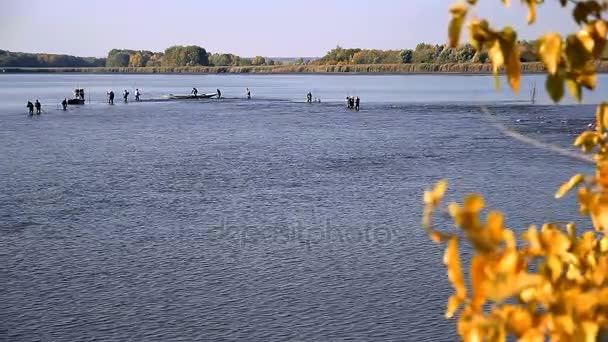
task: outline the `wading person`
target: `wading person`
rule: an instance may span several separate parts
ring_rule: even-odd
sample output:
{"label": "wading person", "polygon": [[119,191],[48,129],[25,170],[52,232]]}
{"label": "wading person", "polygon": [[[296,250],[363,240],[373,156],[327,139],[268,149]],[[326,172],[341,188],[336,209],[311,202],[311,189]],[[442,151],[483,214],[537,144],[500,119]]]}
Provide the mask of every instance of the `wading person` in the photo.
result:
{"label": "wading person", "polygon": [[34,105],[36,109],[36,114],[39,115],[41,114],[41,104],[37,98]]}
{"label": "wading person", "polygon": [[307,97],[307,101],[308,103],[312,103],[312,93],[310,92],[308,92]]}
{"label": "wading person", "polygon": [[247,99],[250,100],[251,98],[251,93],[248,87],[246,90]]}
{"label": "wading person", "polygon": [[195,98],[196,97],[198,93],[198,92],[197,88],[193,88],[191,92],[192,96],[193,94]]}
{"label": "wading person", "polygon": [[360,107],[360,98],[357,96],[355,100],[355,110],[358,111],[359,111]]}
{"label": "wading person", "polygon": [[34,114],[34,106],[32,102],[30,101],[28,101],[26,107],[28,108],[29,114],[30,116]]}
{"label": "wading person", "polygon": [[140,94],[139,89],[136,89],[135,92],[135,98],[136,102],[139,102],[140,100]]}
{"label": "wading person", "polygon": [[112,105],[114,104],[114,99],[115,95],[113,91],[111,89],[108,93],[108,103]]}
{"label": "wading person", "polygon": [[217,98],[220,99],[222,98],[222,94],[220,90],[221,89],[217,89],[216,91],[217,95]]}
{"label": "wading person", "polygon": [[66,111],[67,109],[68,103],[67,98],[64,98],[64,99],[61,103],[63,110]]}
{"label": "wading person", "polygon": [[126,90],[124,90],[123,94],[124,102],[127,103],[128,101],[129,92]]}

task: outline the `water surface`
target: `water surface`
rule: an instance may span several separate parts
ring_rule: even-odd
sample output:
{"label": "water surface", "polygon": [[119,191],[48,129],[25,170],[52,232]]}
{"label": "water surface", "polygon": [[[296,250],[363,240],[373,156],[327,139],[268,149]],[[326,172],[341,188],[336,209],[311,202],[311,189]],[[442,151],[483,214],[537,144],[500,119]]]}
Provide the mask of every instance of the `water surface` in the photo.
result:
{"label": "water surface", "polygon": [[[442,260],[442,250],[429,241],[420,226],[421,191],[443,177],[451,180],[450,200],[476,190],[485,194],[491,207],[506,210],[509,225],[520,230],[530,224],[579,218],[572,197],[560,202],[551,199],[556,188],[576,172],[592,170],[592,166],[507,138],[492,123],[499,122],[530,136],[566,147],[593,117],[593,105],[557,106],[526,104],[528,94],[491,90],[492,78],[483,76],[306,76],[0,75],[0,316],[0,341],[65,341],[88,340],[118,341],[221,340],[385,340],[454,341],[455,324],[442,318],[450,290]],[[220,101],[118,103],[112,107],[103,103],[106,89],[141,88],[145,98],[187,91],[194,85],[203,93],[220,88],[228,98]],[[61,112],[55,105],[77,85],[87,88],[93,103]],[[24,106],[27,98],[39,98],[45,105],[45,114],[28,119]],[[362,97],[362,112],[347,111],[341,101],[348,94]],[[324,100],[319,104],[302,103],[309,89]],[[251,87],[255,99],[244,101],[244,88]],[[531,77],[523,83],[543,83],[540,77]],[[599,88],[606,89],[608,79],[602,75]],[[599,95],[587,96],[588,103],[599,102]],[[446,229],[452,229],[443,217],[437,222]],[[495,115],[482,114],[482,104]]]}

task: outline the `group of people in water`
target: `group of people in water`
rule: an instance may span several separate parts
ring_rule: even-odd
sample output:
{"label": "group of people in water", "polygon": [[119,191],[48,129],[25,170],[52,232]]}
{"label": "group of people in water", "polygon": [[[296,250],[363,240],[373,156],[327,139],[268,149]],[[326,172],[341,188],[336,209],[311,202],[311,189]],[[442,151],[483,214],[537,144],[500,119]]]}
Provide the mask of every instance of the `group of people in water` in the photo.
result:
{"label": "group of people in water", "polygon": [[34,107],[36,110],[36,114],[39,115],[41,114],[41,104],[37,98],[35,101],[35,103],[33,103],[30,101],[28,101],[26,107],[28,108],[29,114],[30,116],[34,115]]}
{"label": "group of people in water", "polygon": [[[109,90],[106,95],[107,95],[107,100],[108,104],[114,104],[115,92],[114,94],[113,90]],[[123,92],[123,99],[126,104],[127,104],[130,93],[126,88]],[[135,93],[135,101],[138,102],[142,99],[140,99],[141,93],[138,88],[136,88]]]}
{"label": "group of people in water", "polygon": [[[82,104],[85,100],[85,96],[84,89],[76,89],[74,93],[74,99],[68,101],[65,97],[61,103],[61,104],[64,111],[66,111],[69,104],[75,104],[71,101]],[[29,111],[29,115],[34,115],[34,109],[36,110],[36,114],[41,114],[42,110],[42,106],[39,100],[37,98],[34,103],[28,101],[26,106]],[[348,109],[352,109],[359,112],[360,106],[360,100],[358,96],[354,97],[348,96],[346,99]],[[306,98],[308,103],[321,103],[321,98],[314,98],[312,93],[308,91]],[[113,90],[108,90],[107,95],[107,103],[114,105],[115,92],[114,94]],[[127,104],[130,93],[126,88],[123,92],[123,98],[125,103]],[[138,88],[135,91],[135,101],[137,102],[141,101],[140,97],[141,93]],[[223,97],[220,89],[216,89],[216,94],[211,94],[210,96],[216,96],[218,99]],[[198,97],[198,89],[193,86],[191,93],[194,97]],[[250,89],[246,88],[246,97],[249,101],[252,98]]]}
{"label": "group of people in water", "polygon": [[358,96],[354,97],[352,97],[348,96],[347,98],[346,96],[347,108],[355,110],[355,111],[359,111],[360,109],[360,99]]}

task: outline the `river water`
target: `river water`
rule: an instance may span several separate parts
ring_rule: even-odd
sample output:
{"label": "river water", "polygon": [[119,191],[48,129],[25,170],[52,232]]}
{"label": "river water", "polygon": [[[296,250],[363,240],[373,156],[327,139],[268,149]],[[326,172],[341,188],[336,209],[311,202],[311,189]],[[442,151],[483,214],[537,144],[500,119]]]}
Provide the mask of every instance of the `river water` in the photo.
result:
{"label": "river water", "polygon": [[[519,231],[531,224],[576,219],[585,227],[588,220],[578,217],[574,199],[552,200],[555,189],[576,172],[592,172],[593,166],[511,138],[497,128],[497,124],[568,150],[570,142],[593,119],[595,104],[608,92],[608,78],[602,75],[598,92],[587,95],[585,105],[550,105],[542,90],[543,79],[538,75],[524,78],[522,94],[494,90],[491,76],[443,76],[283,75],[262,76],[126,75],[0,75],[0,341],[169,341],[382,340],[455,341],[455,323],[442,317],[451,291],[442,262],[442,249],[431,242],[420,227],[422,191],[444,176],[451,181],[450,199],[455,201],[471,190],[485,193],[490,207],[505,210],[509,226]],[[206,93],[221,89],[227,99],[184,102],[153,101],[105,104],[105,91],[140,88],[146,100],[170,93],[188,93],[193,86]],[[56,104],[76,86],[85,88],[92,102],[63,113]],[[25,101],[39,98],[45,113],[31,118],[26,115]],[[355,113],[344,108],[343,100],[348,94],[362,97],[362,110]],[[529,89],[536,81],[539,89],[538,105],[529,104]],[[323,103],[308,104],[303,101],[308,90]],[[247,86],[252,90],[253,100],[243,99]],[[453,229],[443,217],[437,222],[447,230]]]}

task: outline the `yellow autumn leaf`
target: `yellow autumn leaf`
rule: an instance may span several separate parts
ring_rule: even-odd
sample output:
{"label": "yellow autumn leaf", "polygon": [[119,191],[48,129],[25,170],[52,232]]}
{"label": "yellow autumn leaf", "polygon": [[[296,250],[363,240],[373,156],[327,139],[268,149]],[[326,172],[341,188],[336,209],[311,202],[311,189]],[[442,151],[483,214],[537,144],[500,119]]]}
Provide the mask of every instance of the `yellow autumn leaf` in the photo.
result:
{"label": "yellow autumn leaf", "polygon": [[606,42],[608,31],[608,24],[606,21],[598,19],[587,25],[584,30],[587,31],[594,42],[594,46],[592,54],[595,59],[600,59],[603,53],[606,46]]}
{"label": "yellow autumn leaf", "polygon": [[560,231],[550,225],[545,225],[542,230],[540,234],[540,239],[543,247],[547,252],[549,254],[561,255],[567,252],[570,247],[572,243],[568,237]]}
{"label": "yellow autumn leaf", "polygon": [[459,44],[462,28],[468,10],[466,4],[462,3],[459,3],[451,7],[450,11],[452,18],[449,24],[448,28],[449,46],[455,49]]}
{"label": "yellow autumn leaf", "polygon": [[547,70],[550,74],[554,75],[557,71],[561,59],[562,47],[562,40],[561,36],[557,33],[549,33],[544,36],[541,40],[541,44],[539,50],[540,57],[547,68]]}
{"label": "yellow autumn leaf", "polygon": [[576,35],[577,39],[581,42],[581,44],[589,53],[593,52],[594,47],[595,43],[589,32],[585,30],[580,30]]}
{"label": "yellow autumn leaf", "polygon": [[602,196],[596,203],[592,203],[591,212],[592,223],[597,231],[601,231],[608,234],[608,199]]}
{"label": "yellow autumn leaf", "polygon": [[493,65],[493,71],[495,75],[497,75],[500,68],[504,66],[505,61],[505,57],[503,56],[503,52],[501,48],[500,42],[499,40],[495,40],[488,52],[488,55]]}
{"label": "yellow autumn leaf", "polygon": [[514,331],[516,335],[522,336],[527,332],[529,332],[533,324],[533,319],[530,313],[524,309],[518,308],[514,308],[509,314],[507,320],[510,329]]}
{"label": "yellow autumn leaf", "polygon": [[551,255],[547,258],[547,265],[551,272],[551,279],[554,283],[560,277],[563,271],[563,267],[561,261],[556,256],[552,255]]}
{"label": "yellow autumn leaf", "polygon": [[520,53],[518,48],[515,45],[511,50],[509,55],[507,61],[506,67],[507,77],[512,89],[516,92],[519,92],[520,88],[521,74],[521,70]]}
{"label": "yellow autumn leaf", "polygon": [[582,100],[582,89],[581,85],[575,82],[574,80],[570,79],[566,79],[566,84],[572,96],[580,103]]}
{"label": "yellow autumn leaf", "polygon": [[576,70],[584,68],[591,59],[592,57],[591,50],[588,49],[589,45],[593,44],[592,39],[584,34],[580,34],[569,35],[566,40],[565,52],[570,68]]}
{"label": "yellow autumn leaf", "polygon": [[528,19],[528,24],[533,24],[536,20],[536,1],[538,0],[523,0],[523,2],[527,3],[527,4],[529,8],[528,15],[527,21]]}
{"label": "yellow autumn leaf", "polygon": [[494,244],[498,244],[504,240],[504,233],[503,235],[504,227],[504,216],[501,212],[493,211],[488,214],[486,230],[490,239]]}
{"label": "yellow autumn leaf", "polygon": [[572,281],[576,281],[578,282],[582,280],[583,279],[580,270],[573,265],[569,265],[569,266],[568,270],[566,274],[566,278]]}
{"label": "yellow autumn leaf", "polygon": [[518,265],[518,253],[514,251],[510,252],[506,252],[499,260],[495,268],[495,272],[506,274],[511,274],[515,273]]}
{"label": "yellow autumn leaf", "polygon": [[451,319],[455,314],[458,309],[463,302],[463,299],[462,299],[455,295],[454,295],[449,298],[446,311],[445,316],[447,319]]}
{"label": "yellow autumn leaf", "polygon": [[578,175],[573,176],[569,181],[561,186],[555,195],[557,199],[561,198],[572,189],[584,181],[584,175],[580,174],[576,174]]}
{"label": "yellow autumn leaf", "polygon": [[571,316],[567,315],[559,315],[561,316],[554,317],[554,320],[557,325],[565,332],[569,335],[573,334],[575,329],[575,325],[574,321]]}
{"label": "yellow autumn leaf", "polygon": [[485,203],[483,198],[481,195],[477,194],[470,194],[472,195],[468,195],[465,199],[464,206],[464,210],[471,213],[477,213],[481,211],[485,207]]}
{"label": "yellow autumn leaf", "polygon": [[447,189],[448,184],[447,180],[440,180],[436,185],[434,189],[430,191],[426,191],[424,194],[424,203],[428,205],[437,206],[444,196]]}
{"label": "yellow autumn leaf", "polygon": [[485,270],[485,261],[483,257],[479,255],[475,255],[472,260],[470,273],[472,293],[471,304],[471,308],[475,311],[480,311],[485,303],[486,299],[486,289],[485,284],[487,276]]}
{"label": "yellow autumn leaf", "polygon": [[599,325],[595,322],[589,321],[587,321],[582,323],[582,328],[584,335],[584,342],[595,342],[597,338],[599,331]]}
{"label": "yellow autumn leaf", "polygon": [[[599,105],[596,112],[596,118],[599,120],[597,121],[598,127],[601,124],[604,129],[608,128],[608,102],[604,102]],[[602,131],[598,131],[599,133],[603,133]]]}
{"label": "yellow autumn leaf", "polygon": [[552,100],[557,103],[563,98],[565,91],[564,79],[561,73],[555,74],[548,74],[546,82],[546,88]]}
{"label": "yellow autumn leaf", "polygon": [[608,253],[608,235],[606,236],[604,236],[600,242],[600,249],[601,253]]}
{"label": "yellow autumn leaf", "polygon": [[538,254],[542,253],[542,247],[539,233],[536,227],[534,226],[530,226],[527,231],[523,236],[524,240],[528,241],[528,247],[529,251],[533,254]]}
{"label": "yellow autumn leaf", "polygon": [[448,277],[453,286],[456,291],[456,296],[462,299],[466,298],[466,290],[463,273],[461,265],[460,256],[458,247],[459,243],[457,237],[452,237],[448,243],[448,246],[445,252],[444,259],[444,263],[447,267],[448,271]]}

